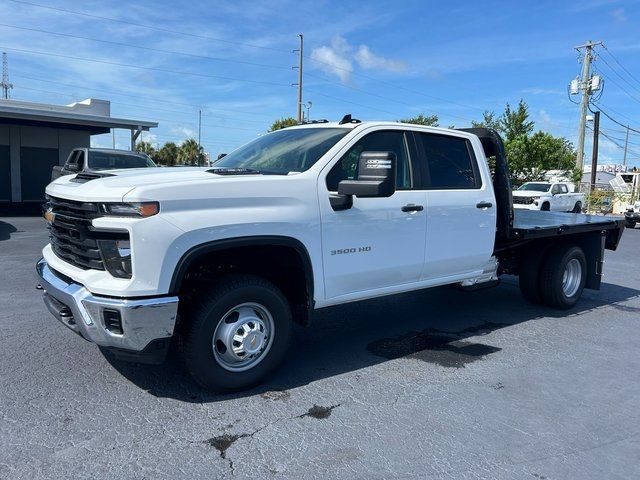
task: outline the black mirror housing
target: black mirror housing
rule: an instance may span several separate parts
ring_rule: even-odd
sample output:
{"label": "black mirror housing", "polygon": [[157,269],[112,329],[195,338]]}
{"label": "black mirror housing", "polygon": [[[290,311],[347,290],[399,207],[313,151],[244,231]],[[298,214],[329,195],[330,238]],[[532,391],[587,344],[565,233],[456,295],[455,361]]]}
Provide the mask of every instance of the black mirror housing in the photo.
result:
{"label": "black mirror housing", "polygon": [[358,180],[344,180],[339,183],[338,188],[338,194],[363,198],[390,197],[395,193],[397,172],[397,160],[396,155],[392,152],[376,152],[370,151],[361,153],[359,158],[358,173]]}

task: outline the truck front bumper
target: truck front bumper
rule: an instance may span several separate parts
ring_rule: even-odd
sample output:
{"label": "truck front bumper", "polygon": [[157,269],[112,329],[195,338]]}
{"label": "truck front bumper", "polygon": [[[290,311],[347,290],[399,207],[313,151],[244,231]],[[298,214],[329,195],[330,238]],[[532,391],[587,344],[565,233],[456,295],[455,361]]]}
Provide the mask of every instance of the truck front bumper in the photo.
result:
{"label": "truck front bumper", "polygon": [[125,299],[95,296],[84,287],[52,269],[43,258],[36,263],[36,270],[40,284],[44,291],[44,302],[50,312],[63,324],[87,340],[110,350],[120,359],[149,363],[161,363],[165,358],[176,323],[178,303],[178,297],[172,296],[137,299]]}

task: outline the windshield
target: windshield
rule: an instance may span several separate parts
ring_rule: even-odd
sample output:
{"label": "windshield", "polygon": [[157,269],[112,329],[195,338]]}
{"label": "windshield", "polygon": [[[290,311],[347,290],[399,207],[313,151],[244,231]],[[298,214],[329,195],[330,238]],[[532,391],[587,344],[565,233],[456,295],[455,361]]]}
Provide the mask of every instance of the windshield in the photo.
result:
{"label": "windshield", "polygon": [[133,154],[114,152],[90,151],[89,154],[89,168],[93,170],[101,170],[122,169],[133,168],[156,167],[155,163],[150,158],[145,155]]}
{"label": "windshield", "polygon": [[516,190],[525,191],[530,191],[547,192],[549,189],[551,185],[547,183],[525,183]]}
{"label": "windshield", "polygon": [[214,163],[212,171],[216,169],[245,169],[255,171],[259,173],[284,174],[306,171],[313,165],[333,146],[351,130],[340,128],[303,128],[301,129],[282,129],[259,138],[237,149]]}

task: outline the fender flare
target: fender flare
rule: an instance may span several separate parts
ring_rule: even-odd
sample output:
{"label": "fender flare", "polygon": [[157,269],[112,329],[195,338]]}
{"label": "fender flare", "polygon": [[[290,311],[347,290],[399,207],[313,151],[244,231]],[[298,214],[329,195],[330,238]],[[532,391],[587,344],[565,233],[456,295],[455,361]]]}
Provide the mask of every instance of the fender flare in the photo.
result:
{"label": "fender flare", "polygon": [[307,308],[310,313],[313,310],[315,302],[314,297],[314,285],[313,266],[307,249],[302,242],[292,237],[284,236],[250,236],[246,237],[239,237],[217,240],[197,245],[191,248],[179,259],[173,272],[169,289],[170,294],[177,294],[181,285],[183,278],[193,262],[202,255],[231,248],[258,246],[276,246],[293,248],[298,254],[303,265],[308,302]]}

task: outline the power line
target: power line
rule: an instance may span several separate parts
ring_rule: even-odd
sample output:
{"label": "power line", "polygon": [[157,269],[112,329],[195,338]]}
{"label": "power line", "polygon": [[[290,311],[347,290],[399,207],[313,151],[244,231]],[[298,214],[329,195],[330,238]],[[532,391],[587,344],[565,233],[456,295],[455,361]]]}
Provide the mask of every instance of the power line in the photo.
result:
{"label": "power line", "polygon": [[619,61],[618,60],[608,48],[603,44],[602,46],[616,63],[632,78],[640,84],[640,80],[636,77]]}
{"label": "power line", "polygon": [[[238,113],[250,115],[254,118],[264,117],[265,119],[272,118],[265,115],[258,115],[253,112],[233,109],[228,109],[206,105],[191,104],[179,102],[174,102],[163,99],[157,99],[138,95],[123,93],[119,91],[101,89],[88,87],[80,85],[60,82],[52,80],[24,75],[14,74],[14,77],[22,78],[57,85],[91,91],[95,91],[104,94],[121,96],[145,100],[151,102],[172,105],[190,107],[196,109],[204,108],[207,110],[217,110],[225,112]],[[255,120],[244,120],[243,118],[242,122],[258,123],[262,123]],[[175,110],[165,110],[163,111],[186,114],[187,113]],[[158,109],[156,107],[144,105],[137,105],[146,108]],[[119,104],[137,106],[134,104],[124,103]],[[232,119],[232,117],[228,117],[218,116],[222,118]],[[29,87],[20,87],[27,89]],[[113,101],[110,103],[119,103]]]}
{"label": "power line", "polygon": [[156,67],[137,65],[111,61],[94,59],[61,54],[49,52],[41,52],[27,49],[9,48],[7,46],[6,50],[51,57],[65,58],[78,61],[82,61],[115,66],[168,73],[179,75],[185,75],[206,78],[212,78],[229,81],[235,81],[263,85],[285,87],[289,88],[291,85],[272,82],[245,79],[207,74],[195,72],[190,72],[167,69]]}
{"label": "power line", "polygon": [[612,78],[607,74],[606,74],[600,70],[598,70],[598,74],[599,73],[608,80],[619,88],[624,92],[631,98],[636,101],[640,103],[640,99],[630,92],[624,87],[618,83]]}
{"label": "power line", "polygon": [[604,110],[599,106],[598,105],[599,110],[608,118],[615,123],[636,133],[640,133],[640,131],[623,124],[616,120],[612,117]]}
{"label": "power line", "polygon": [[[610,111],[613,112],[621,117],[623,117],[632,122],[635,122],[636,120],[620,112],[615,110],[609,106],[604,105],[605,108]],[[599,101],[595,102],[592,102],[600,109],[602,109],[603,104]]]}
{"label": "power line", "polygon": [[[157,52],[170,55],[176,55],[208,60],[217,61],[229,62],[267,68],[289,70],[288,68],[276,65],[260,64],[260,63],[215,57],[171,50],[167,50],[131,44],[123,42],[119,42],[88,37],[73,34],[56,32],[28,27],[24,27],[0,23],[0,26],[47,34],[102,43],[111,45],[134,48],[149,51]],[[307,73],[308,77],[316,78],[327,83],[335,85],[362,93],[377,98],[411,107],[412,104],[374,93],[349,85],[332,81],[324,77],[315,74]],[[451,114],[450,117],[459,118],[468,121],[467,119]],[[301,54],[300,61],[303,57],[307,57]],[[300,83],[300,74],[298,82]]]}
{"label": "power line", "polygon": [[628,85],[635,90],[638,90],[640,93],[640,89],[629,81],[629,80],[624,77],[615,69],[607,62],[605,58],[601,56],[599,59],[602,60],[613,73]]}
{"label": "power line", "polygon": [[237,46],[242,46],[259,49],[277,51],[283,53],[289,53],[288,51],[266,46],[242,42],[228,40],[220,38],[191,32],[187,32],[151,25],[110,17],[67,9],[20,0],[9,0],[15,3],[32,6],[85,17],[109,21],[148,29],[158,31],[186,36],[224,43]]}
{"label": "power line", "polygon": [[[214,37],[187,32],[180,31],[136,22],[98,15],[57,7],[50,6],[21,0],[10,0],[16,3],[48,9],[66,13],[131,25],[163,32],[183,35],[231,44],[276,51],[289,54],[290,52],[276,48],[263,46],[242,42],[231,41]],[[480,111],[484,111],[481,107],[467,105],[436,96],[427,94],[382,80],[376,78],[365,74],[331,64],[331,63],[312,58],[312,56],[304,55],[304,57],[317,63],[327,65],[334,69],[347,71],[350,73],[372,81],[434,100]],[[344,85],[338,82],[332,82],[323,78],[331,84]]]}
{"label": "power line", "polygon": [[241,60],[197,54],[172,50],[168,50],[114,41],[106,40],[67,33],[56,32],[33,28],[0,23],[0,26],[28,31],[35,32],[64,37],[113,45],[117,46],[126,47],[172,55],[185,56],[199,59],[225,62],[241,64],[263,68],[277,69],[289,71],[287,67],[276,65],[265,64]]}

